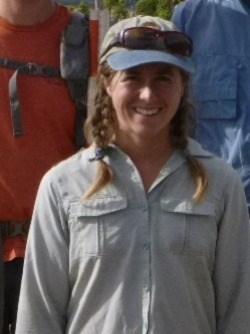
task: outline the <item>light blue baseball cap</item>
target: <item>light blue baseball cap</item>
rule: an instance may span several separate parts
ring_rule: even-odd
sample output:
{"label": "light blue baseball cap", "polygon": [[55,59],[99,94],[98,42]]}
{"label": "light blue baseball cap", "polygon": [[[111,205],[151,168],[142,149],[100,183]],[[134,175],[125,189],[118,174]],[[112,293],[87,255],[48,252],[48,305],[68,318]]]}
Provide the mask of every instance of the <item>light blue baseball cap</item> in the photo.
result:
{"label": "light blue baseball cap", "polygon": [[190,56],[184,56],[168,51],[167,49],[163,50],[149,49],[151,48],[143,49],[127,48],[120,45],[116,45],[112,46],[119,33],[126,29],[136,27],[150,27],[162,31],[172,31],[177,32],[178,30],[172,22],[157,17],[145,16],[137,16],[120,21],[111,27],[106,34],[102,44],[101,50],[100,63],[101,64],[106,61],[111,68],[115,70],[125,70],[142,65],[152,63],[164,63],[176,66],[185,71],[190,73],[194,73],[194,67],[193,62]]}

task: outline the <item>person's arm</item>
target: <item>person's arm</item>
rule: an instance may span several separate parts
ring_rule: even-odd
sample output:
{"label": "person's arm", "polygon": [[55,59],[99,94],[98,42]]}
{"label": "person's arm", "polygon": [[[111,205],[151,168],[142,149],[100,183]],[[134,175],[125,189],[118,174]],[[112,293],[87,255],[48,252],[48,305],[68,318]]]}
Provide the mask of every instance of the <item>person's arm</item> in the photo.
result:
{"label": "person's arm", "polygon": [[223,215],[218,228],[218,234],[216,252],[216,258],[214,270],[213,280],[215,292],[215,298],[217,325],[216,334],[248,334],[250,330],[250,231],[249,220],[243,187],[237,174],[233,174],[229,180],[228,186],[225,195],[225,206]]}
{"label": "person's arm", "polygon": [[57,193],[50,180],[49,175],[46,175],[40,186],[37,197],[31,226],[28,239],[21,290],[18,311],[16,334],[26,334],[31,333],[40,334],[63,334],[67,325],[66,318],[69,299],[69,280],[68,269],[69,263],[68,258],[67,225],[61,201]]}

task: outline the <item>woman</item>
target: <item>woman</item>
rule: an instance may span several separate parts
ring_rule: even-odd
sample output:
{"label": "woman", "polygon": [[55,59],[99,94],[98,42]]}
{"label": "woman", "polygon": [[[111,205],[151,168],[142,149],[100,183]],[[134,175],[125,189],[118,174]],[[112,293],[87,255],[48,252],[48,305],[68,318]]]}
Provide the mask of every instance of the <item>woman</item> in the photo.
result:
{"label": "woman", "polygon": [[96,110],[88,120],[87,131],[93,142],[92,146],[58,165],[48,172],[41,183],[35,207],[28,245],[19,307],[17,333],[124,334],[152,333],[157,334],[248,333],[250,326],[249,284],[250,276],[248,216],[242,186],[236,173],[226,164],[201,148],[197,142],[187,138],[187,118],[190,107],[188,99],[188,74],[193,71],[191,59],[192,44],[188,36],[177,31],[170,22],[157,18],[140,16],[122,21],[110,28],[103,42],[100,61],[100,84],[96,99]]}

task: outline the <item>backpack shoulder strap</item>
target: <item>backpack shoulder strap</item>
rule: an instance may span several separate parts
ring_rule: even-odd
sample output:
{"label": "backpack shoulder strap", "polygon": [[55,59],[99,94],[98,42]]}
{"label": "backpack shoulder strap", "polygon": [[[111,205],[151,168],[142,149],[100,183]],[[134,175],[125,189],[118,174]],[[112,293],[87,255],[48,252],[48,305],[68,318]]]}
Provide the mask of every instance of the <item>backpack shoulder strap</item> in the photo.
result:
{"label": "backpack shoulder strap", "polygon": [[13,134],[16,137],[23,135],[23,129],[21,119],[20,101],[18,91],[18,76],[21,74],[26,74],[42,76],[49,77],[61,77],[60,70],[59,68],[50,66],[46,66],[38,64],[32,63],[26,63],[11,59],[0,57],[0,67],[5,67],[14,70],[14,74],[11,77],[9,83],[9,95],[11,115],[12,122]]}
{"label": "backpack shoulder strap", "polygon": [[62,34],[60,49],[60,68],[33,63],[26,63],[11,59],[5,58],[0,58],[0,67],[5,67],[15,70],[9,82],[9,93],[13,131],[13,135],[16,137],[23,135],[23,131],[21,119],[20,103],[18,91],[18,76],[23,73],[37,76],[54,77],[61,77],[66,80],[67,85],[71,98],[75,103],[77,108],[77,112],[75,124],[75,142],[80,147],[85,145],[86,141],[83,135],[83,125],[87,116],[87,85],[89,69],[89,36],[88,17],[80,12],[74,12],[72,15],[71,21]]}
{"label": "backpack shoulder strap", "polygon": [[87,93],[89,69],[89,21],[87,16],[79,12],[73,12],[71,20],[69,24],[63,32],[61,41],[60,52],[60,69],[62,78],[65,79],[71,98],[76,103],[77,113],[75,124],[75,141],[78,146],[82,146],[86,144],[86,140],[83,135],[83,125],[87,117]]}

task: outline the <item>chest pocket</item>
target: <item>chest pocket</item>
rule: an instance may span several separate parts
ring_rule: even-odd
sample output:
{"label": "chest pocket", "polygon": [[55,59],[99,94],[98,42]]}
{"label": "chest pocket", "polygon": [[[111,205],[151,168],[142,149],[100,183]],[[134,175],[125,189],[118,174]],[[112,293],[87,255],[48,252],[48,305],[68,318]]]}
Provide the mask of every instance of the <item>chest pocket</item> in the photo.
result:
{"label": "chest pocket", "polygon": [[157,231],[157,241],[161,250],[166,251],[171,251],[175,253],[190,252],[196,252],[205,254],[209,252],[214,252],[216,243],[217,233],[217,226],[214,218],[215,212],[215,207],[213,203],[207,202],[195,203],[189,200],[183,200],[178,198],[164,199],[161,199],[161,217]]}
{"label": "chest pocket", "polygon": [[70,238],[70,248],[74,255],[78,257],[91,256],[99,256],[109,254],[125,252],[127,249],[129,241],[129,237],[125,230],[127,225],[124,222],[124,210],[127,206],[127,199],[123,197],[106,197],[102,198],[97,198],[80,202],[71,203],[70,208],[69,224]]}
{"label": "chest pocket", "polygon": [[238,78],[239,60],[235,56],[227,55],[201,54],[196,54],[193,58],[195,63],[196,71],[192,85],[192,91],[197,113],[198,119],[219,119],[223,120],[236,118],[236,102]]}

